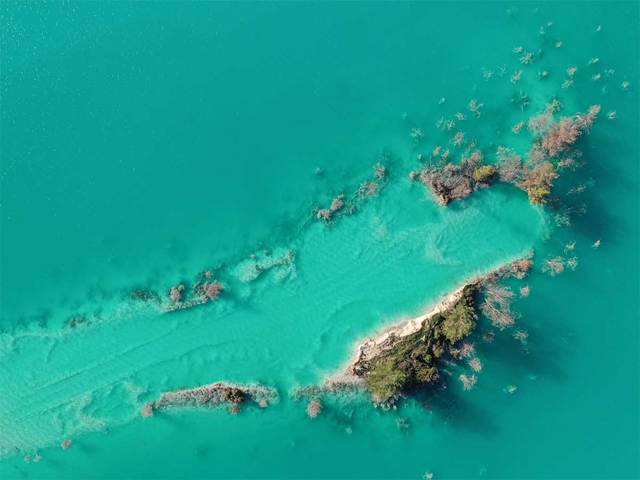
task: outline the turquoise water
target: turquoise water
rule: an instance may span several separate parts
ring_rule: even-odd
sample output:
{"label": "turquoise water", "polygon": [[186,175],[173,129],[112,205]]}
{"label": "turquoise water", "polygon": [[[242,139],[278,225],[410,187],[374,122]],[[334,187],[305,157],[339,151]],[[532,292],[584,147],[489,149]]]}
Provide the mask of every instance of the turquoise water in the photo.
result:
{"label": "turquoise water", "polygon": [[[270,3],[24,3],[2,2],[1,165],[0,474],[3,478],[185,478],[210,477],[418,478],[430,471],[438,478],[633,478],[639,476],[638,231],[638,93],[638,3],[464,3]],[[356,341],[396,319],[418,314],[466,279],[534,249],[539,263],[528,281],[532,296],[517,300],[518,327],[530,332],[525,346],[504,332],[491,344],[476,343],[484,367],[476,389],[466,393],[454,378],[424,402],[410,400],[397,410],[382,412],[362,398],[334,400],[317,420],[307,419],[305,405],[289,398],[293,388],[319,382],[346,363]],[[586,165],[558,187],[564,201],[587,213],[574,216],[570,227],[557,227],[554,209],[530,206],[525,194],[508,186],[493,187],[444,209],[407,176],[439,143],[458,153],[435,123],[460,111],[468,117],[457,126],[492,159],[499,144],[526,153],[529,137],[512,135],[511,126],[539,112],[556,95],[569,115],[600,102],[603,112],[592,132],[580,145]],[[175,411],[144,420],[139,408],[164,391],[219,381],[263,382],[278,387],[280,402],[267,410],[247,409],[237,416],[220,411]],[[228,287],[220,302],[171,315],[128,297],[134,287],[162,292],[211,268]],[[353,193],[380,161],[389,167],[389,182],[379,194],[328,226],[315,222],[312,211],[341,193]],[[539,270],[543,260],[559,254],[574,240],[578,267],[553,278]],[[283,258],[292,252],[295,258],[252,279],[255,262]],[[512,49],[520,45],[537,54],[533,65],[521,65]],[[579,67],[572,88],[560,88],[569,66]],[[479,120],[466,107],[474,97],[485,106]],[[82,314],[87,324],[71,330],[65,322]],[[589,187],[580,196],[564,193],[579,183]],[[416,145],[409,133],[421,128],[425,138]],[[508,80],[518,68],[524,72],[517,86]],[[526,92],[530,105],[511,101]],[[64,438],[74,440],[69,450],[59,448]],[[539,81],[537,73],[546,68],[551,76]],[[409,429],[398,428],[398,419],[408,419]]]}

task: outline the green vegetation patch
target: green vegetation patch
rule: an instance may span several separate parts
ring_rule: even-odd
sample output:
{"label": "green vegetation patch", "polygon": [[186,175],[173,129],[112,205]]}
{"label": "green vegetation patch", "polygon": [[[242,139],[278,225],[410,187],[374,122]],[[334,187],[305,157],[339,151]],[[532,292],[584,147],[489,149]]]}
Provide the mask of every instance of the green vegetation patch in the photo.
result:
{"label": "green vegetation patch", "polygon": [[366,367],[365,381],[376,403],[391,403],[398,395],[416,387],[434,382],[439,378],[438,367],[439,358],[452,346],[470,334],[475,327],[476,314],[475,297],[477,290],[476,285],[468,285],[464,290],[460,300],[447,311],[434,316],[420,331],[399,340],[391,349],[372,359]]}
{"label": "green vegetation patch", "polygon": [[496,167],[492,165],[484,165],[475,169],[474,174],[473,172],[474,180],[477,182],[487,183],[494,178],[497,172]]}

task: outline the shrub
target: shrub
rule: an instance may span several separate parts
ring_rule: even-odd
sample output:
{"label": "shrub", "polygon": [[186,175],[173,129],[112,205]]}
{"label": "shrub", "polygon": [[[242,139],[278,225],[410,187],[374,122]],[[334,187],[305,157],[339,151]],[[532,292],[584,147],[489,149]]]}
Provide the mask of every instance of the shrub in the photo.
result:
{"label": "shrub", "polygon": [[593,125],[601,109],[600,105],[594,105],[589,108],[587,114],[583,115],[579,113],[572,117],[564,117],[559,122],[552,126],[543,138],[541,143],[543,148],[549,156],[553,157],[564,151],[576,142],[583,133],[589,131]]}
{"label": "shrub", "polygon": [[420,181],[431,190],[441,205],[446,205],[452,200],[465,198],[472,194],[474,190],[472,181],[462,170],[459,166],[449,163],[440,169],[432,167],[425,168],[420,176]]}
{"label": "shrub", "polygon": [[318,417],[322,411],[323,407],[321,402],[316,399],[312,399],[307,406],[307,413],[308,417],[313,419],[314,418]]}
{"label": "shrub", "polygon": [[322,221],[328,222],[331,220],[333,212],[329,209],[319,209],[316,214],[316,218],[319,220],[324,220]]}
{"label": "shrub", "polygon": [[371,392],[373,397],[376,402],[386,402],[393,398],[396,394],[404,389],[407,385],[410,377],[410,374],[397,366],[393,357],[387,357],[378,362],[375,367],[371,370],[367,379],[367,384]]}
{"label": "shrub", "polygon": [[184,292],[185,290],[185,286],[181,284],[170,289],[169,295],[171,302],[176,303],[178,303],[182,301]]}
{"label": "shrub", "polygon": [[483,369],[482,364],[479,358],[475,357],[468,361],[468,363],[471,368],[474,372],[479,372]]}
{"label": "shrub", "polygon": [[219,282],[214,282],[210,283],[204,283],[200,289],[200,293],[202,298],[207,301],[212,300],[216,300],[220,296],[224,289],[223,285]]}
{"label": "shrub", "polygon": [[544,266],[543,264],[542,271],[545,273],[549,273],[552,277],[561,273],[565,270],[565,262],[564,258],[560,256],[556,256],[545,261]]}
{"label": "shrub", "polygon": [[455,343],[468,335],[472,331],[475,326],[475,311],[473,307],[463,302],[459,302],[445,317],[445,319],[442,324],[442,330],[446,338],[451,344]]}
{"label": "shrub", "polygon": [[432,367],[427,367],[419,369],[416,373],[416,378],[419,383],[425,384],[433,382],[438,380],[439,376],[438,369],[434,366],[430,366]]}
{"label": "shrub", "polygon": [[564,118],[558,123],[553,125],[542,141],[542,145],[546,152],[550,156],[555,156],[566,149],[577,141],[581,133],[579,124],[571,118]]}
{"label": "shrub", "polygon": [[474,179],[476,182],[487,183],[492,179],[493,179],[496,174],[496,167],[492,165],[484,165],[476,168],[473,174]]}
{"label": "shrub", "polygon": [[553,183],[559,176],[556,171],[554,165],[549,160],[538,164],[532,169],[527,170],[523,180],[518,185],[528,193],[530,200],[533,204],[542,204],[546,203],[547,197],[550,195]]}
{"label": "shrub", "polygon": [[547,111],[547,112],[540,114],[529,119],[527,125],[528,129],[535,135],[540,135],[544,133],[548,128],[551,121],[551,113]]}
{"label": "shrub", "polygon": [[513,335],[513,337],[524,345],[526,345],[528,340],[529,335],[527,331],[521,330],[517,330]]}
{"label": "shrub", "polygon": [[524,171],[520,155],[515,154],[501,156],[498,166],[497,172],[501,181],[509,183],[515,183],[521,180],[524,174]]}
{"label": "shrub", "polygon": [[546,203],[547,199],[551,192],[548,188],[542,187],[532,187],[527,190],[531,203],[539,205]]}
{"label": "shrub", "polygon": [[477,378],[475,374],[470,376],[464,375],[466,374],[460,374],[459,378],[463,385],[463,389],[466,390],[471,390],[475,386],[477,382]]}
{"label": "shrub", "polygon": [[340,210],[344,207],[344,195],[341,195],[335,198],[334,198],[329,208],[331,212],[336,212]]}

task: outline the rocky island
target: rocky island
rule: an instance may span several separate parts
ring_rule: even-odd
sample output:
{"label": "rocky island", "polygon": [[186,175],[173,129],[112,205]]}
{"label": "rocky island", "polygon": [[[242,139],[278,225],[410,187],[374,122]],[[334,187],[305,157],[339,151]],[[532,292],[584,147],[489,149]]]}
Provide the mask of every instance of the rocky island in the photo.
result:
{"label": "rocky island", "polygon": [[261,408],[265,408],[278,399],[278,395],[276,389],[257,384],[246,385],[223,382],[214,383],[190,389],[182,389],[163,393],[158,400],[146,403],[141,410],[142,417],[151,417],[157,411],[175,407],[205,407],[212,408],[222,406],[228,406],[231,413],[239,413],[241,406],[252,403],[257,405]]}

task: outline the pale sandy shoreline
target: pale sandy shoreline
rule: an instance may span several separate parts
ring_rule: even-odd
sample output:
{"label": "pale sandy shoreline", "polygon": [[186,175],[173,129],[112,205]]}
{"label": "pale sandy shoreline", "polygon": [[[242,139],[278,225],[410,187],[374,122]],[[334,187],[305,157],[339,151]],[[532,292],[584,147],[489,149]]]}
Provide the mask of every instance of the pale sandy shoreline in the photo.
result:
{"label": "pale sandy shoreline", "polygon": [[508,275],[512,269],[519,269],[522,262],[530,260],[534,253],[530,252],[505,262],[501,263],[487,272],[470,277],[454,290],[442,296],[423,313],[415,317],[398,320],[384,326],[371,336],[358,340],[354,348],[354,353],[343,367],[326,378],[324,386],[330,390],[340,386],[364,386],[363,379],[355,373],[355,368],[360,362],[370,360],[392,347],[398,340],[420,331],[433,317],[446,311],[455,305],[461,298],[465,288],[475,285],[479,285],[491,278]]}

